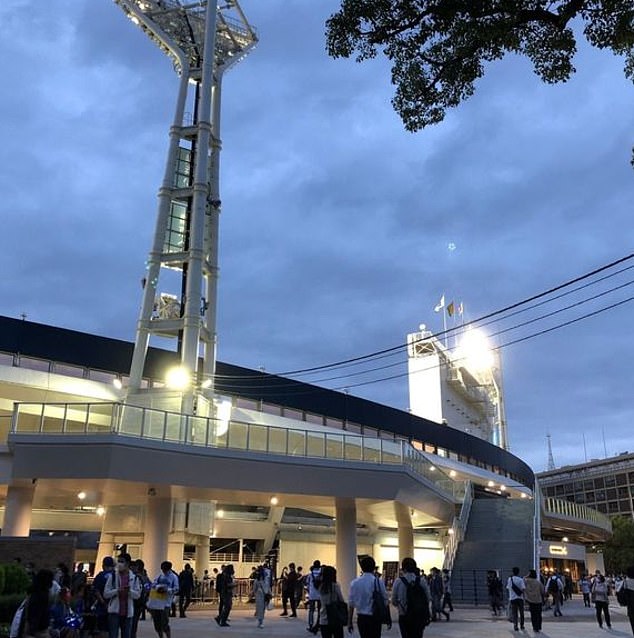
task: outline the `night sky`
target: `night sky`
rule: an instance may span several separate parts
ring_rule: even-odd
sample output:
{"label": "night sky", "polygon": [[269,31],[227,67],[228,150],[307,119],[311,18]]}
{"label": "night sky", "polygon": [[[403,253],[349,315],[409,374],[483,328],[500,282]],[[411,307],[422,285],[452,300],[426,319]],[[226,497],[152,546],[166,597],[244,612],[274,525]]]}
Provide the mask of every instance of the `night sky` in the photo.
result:
{"label": "night sky", "polygon": [[[510,57],[489,67],[474,96],[435,127],[409,134],[391,107],[390,67],[382,58],[365,64],[327,58],[323,23],[338,6],[336,0],[242,0],[243,9],[258,30],[261,42],[249,57],[226,75],[223,86],[220,275],[218,318],[220,360],[277,373],[329,363],[404,344],[407,334],[424,322],[433,330],[442,330],[442,315],[433,311],[441,296],[464,304],[466,322],[493,312],[633,253],[634,171],[629,163],[634,136],[634,86],[624,78],[622,60],[580,42],[575,75],[566,85],[542,85],[526,60]],[[0,236],[1,314],[133,341],[147,253],[150,246],[178,80],[169,61],[111,0],[4,0],[0,6],[0,49],[4,90],[0,103],[2,224]],[[634,259],[601,274],[605,279],[539,307],[484,326],[502,352],[510,449],[539,471],[547,466],[546,434],[551,433],[555,464],[562,465],[634,450],[632,392],[634,263]],[[334,379],[359,368],[300,377],[407,410],[406,356],[402,350],[368,367],[393,366],[363,375]],[[513,345],[504,345],[593,312],[593,316]]]}

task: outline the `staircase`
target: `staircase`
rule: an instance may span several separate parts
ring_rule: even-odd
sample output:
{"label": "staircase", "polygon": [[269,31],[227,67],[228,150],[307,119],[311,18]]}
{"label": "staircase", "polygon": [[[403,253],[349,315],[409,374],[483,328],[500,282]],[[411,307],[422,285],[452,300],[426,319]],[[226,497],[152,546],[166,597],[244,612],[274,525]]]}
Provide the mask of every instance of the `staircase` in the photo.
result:
{"label": "staircase", "polygon": [[525,575],[529,569],[533,567],[533,535],[534,501],[503,498],[480,498],[476,497],[473,501],[464,539],[457,549],[451,577],[452,596],[455,601],[467,604],[488,605],[488,594],[486,582],[487,570],[496,570],[505,584],[514,566],[519,567],[521,575]]}

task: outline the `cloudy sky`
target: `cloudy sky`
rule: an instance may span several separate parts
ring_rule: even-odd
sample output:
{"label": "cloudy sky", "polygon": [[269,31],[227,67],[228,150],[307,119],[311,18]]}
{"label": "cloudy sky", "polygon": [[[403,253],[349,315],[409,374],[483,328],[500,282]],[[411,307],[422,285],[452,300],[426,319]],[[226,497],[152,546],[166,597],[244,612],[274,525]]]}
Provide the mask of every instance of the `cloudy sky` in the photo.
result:
{"label": "cloudy sky", "polygon": [[[218,319],[220,360],[276,372],[324,364],[399,345],[421,323],[440,331],[443,318],[432,311],[441,296],[465,304],[465,318],[470,321],[633,253],[634,172],[628,163],[634,138],[634,87],[624,77],[622,60],[582,45],[577,58],[578,73],[566,86],[543,86],[525,60],[509,58],[490,67],[474,96],[436,127],[416,134],[406,133],[390,105],[389,67],[381,59],[364,65],[326,57],[323,22],[337,8],[337,0],[243,0],[242,5],[261,36],[257,50],[226,76],[223,88],[221,267]],[[1,314],[132,341],[149,245],[178,81],[170,63],[110,0],[3,0],[0,6],[0,44],[4,96],[0,102],[2,222],[0,253]],[[498,347],[593,312],[598,314],[557,330],[502,348],[507,413],[512,451],[541,471],[547,462],[546,434],[551,433],[556,465],[634,450],[632,388],[633,269],[609,277],[549,304],[486,326],[494,341]],[[321,383],[405,409],[409,406],[405,377],[359,386],[355,384],[405,372],[404,353],[381,363],[401,363],[384,371]],[[547,320],[538,317],[562,309]]]}

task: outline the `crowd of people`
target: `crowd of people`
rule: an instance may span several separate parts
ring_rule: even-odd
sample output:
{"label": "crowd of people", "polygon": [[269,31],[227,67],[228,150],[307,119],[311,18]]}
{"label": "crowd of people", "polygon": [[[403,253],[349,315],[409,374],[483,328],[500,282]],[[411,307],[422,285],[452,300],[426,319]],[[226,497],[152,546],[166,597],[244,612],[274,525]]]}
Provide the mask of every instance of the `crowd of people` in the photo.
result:
{"label": "crowd of people", "polygon": [[[506,585],[508,596],[508,615],[515,631],[523,630],[525,618],[524,613],[526,604],[529,610],[532,628],[535,633],[540,633],[542,629],[543,612],[553,610],[554,617],[563,616],[562,608],[567,600],[572,599],[572,582],[569,576],[556,572],[538,574],[533,568],[522,578],[519,568],[514,567]],[[607,577],[598,570],[592,575],[582,574],[577,587],[582,596],[585,608],[594,605],[598,627],[612,627],[609,606],[610,596],[621,590],[632,629],[634,635],[634,565],[627,570],[627,574],[615,577]],[[491,609],[494,615],[503,613],[504,586],[496,571],[490,570],[487,575],[487,585]]]}
{"label": "crowd of people", "polygon": [[[282,617],[297,618],[300,606],[306,609],[307,631],[325,638],[343,638],[344,628],[353,631],[355,622],[361,638],[380,638],[383,626],[392,627],[391,607],[396,610],[401,638],[422,638],[426,625],[444,618],[448,622],[453,609],[449,571],[432,568],[427,576],[410,557],[403,559],[399,575],[392,580],[390,596],[372,557],[364,556],[359,559],[361,574],[350,583],[346,602],[335,568],[315,560],[306,573],[292,562],[283,568],[279,579],[275,579],[270,564],[253,567],[249,582],[249,601],[254,603],[257,627],[262,628],[275,591],[281,595]],[[23,627],[19,635],[36,638],[136,638],[139,621],[150,615],[158,638],[171,638],[170,618],[177,615],[185,618],[195,590],[202,586],[188,563],[179,574],[165,560],[153,580],[147,573],[142,560],[133,561],[126,552],[116,557],[103,558],[102,568],[90,584],[80,564],[72,574],[65,565],[59,564],[56,570],[31,570],[32,587],[19,613]],[[487,572],[487,585],[491,609],[494,615],[506,613],[515,631],[524,630],[526,606],[535,633],[541,633],[543,612],[552,610],[554,616],[563,616],[562,607],[572,596],[571,580],[559,572],[541,573],[531,570],[523,577],[515,566],[505,586],[495,570]],[[592,575],[583,574],[576,585],[586,607],[594,606],[598,625],[611,628],[609,597],[620,591],[619,602],[625,605],[634,635],[634,569],[633,565],[623,576],[607,577],[597,571]],[[219,605],[215,620],[220,627],[228,627],[238,582],[233,565],[229,564],[202,575],[203,597]]]}

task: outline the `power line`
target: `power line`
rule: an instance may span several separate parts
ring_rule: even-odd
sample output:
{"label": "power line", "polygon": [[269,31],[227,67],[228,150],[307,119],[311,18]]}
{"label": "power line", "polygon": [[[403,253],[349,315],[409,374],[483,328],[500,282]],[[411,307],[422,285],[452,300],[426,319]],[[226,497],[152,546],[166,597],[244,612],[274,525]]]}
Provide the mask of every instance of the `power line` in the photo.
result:
{"label": "power line", "polygon": [[[493,322],[488,320],[547,296],[564,289],[634,258],[634,252],[619,259],[537,294],[514,303],[510,305],[477,318],[460,327],[455,327],[432,334],[437,338],[451,334],[465,327],[473,326],[477,324],[488,325]],[[273,373],[275,376],[290,377],[302,374],[309,374],[334,368],[358,365],[363,362],[392,355],[407,347],[406,343],[359,356],[317,366],[283,372]],[[616,272],[557,296],[516,312],[508,314],[504,319],[556,300],[562,297],[615,276],[634,267],[630,266]],[[266,379],[270,375],[249,375],[235,378],[244,379]],[[231,375],[216,375],[218,380],[226,380],[232,378]]]}

